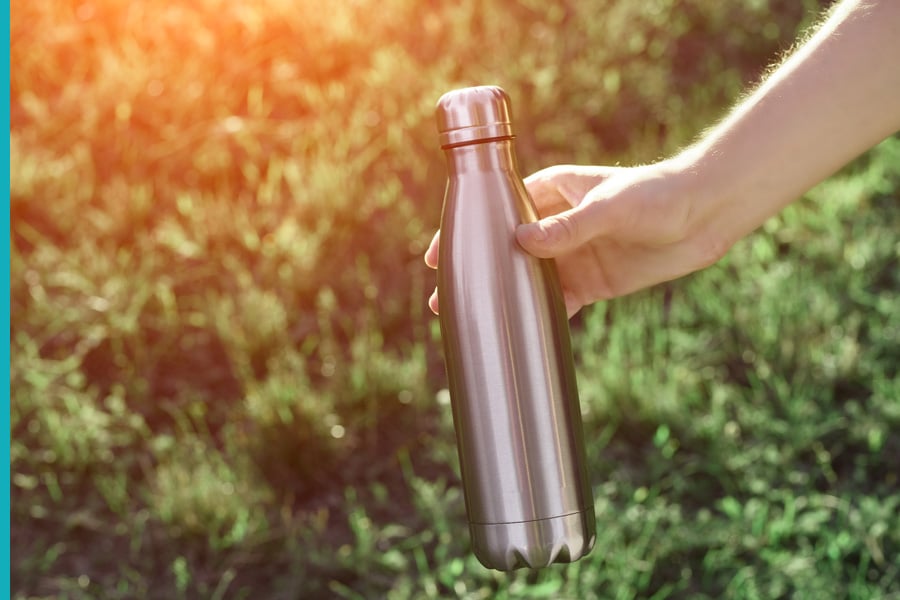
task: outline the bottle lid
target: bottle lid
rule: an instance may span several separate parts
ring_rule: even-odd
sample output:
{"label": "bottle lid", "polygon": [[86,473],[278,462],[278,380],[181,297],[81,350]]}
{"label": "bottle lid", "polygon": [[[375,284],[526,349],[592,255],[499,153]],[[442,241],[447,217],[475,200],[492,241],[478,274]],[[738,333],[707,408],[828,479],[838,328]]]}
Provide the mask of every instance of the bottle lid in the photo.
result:
{"label": "bottle lid", "polygon": [[496,86],[478,86],[454,90],[446,93],[438,100],[436,111],[437,125],[442,149],[489,140],[513,137],[510,115],[510,102],[509,97],[504,90]]}

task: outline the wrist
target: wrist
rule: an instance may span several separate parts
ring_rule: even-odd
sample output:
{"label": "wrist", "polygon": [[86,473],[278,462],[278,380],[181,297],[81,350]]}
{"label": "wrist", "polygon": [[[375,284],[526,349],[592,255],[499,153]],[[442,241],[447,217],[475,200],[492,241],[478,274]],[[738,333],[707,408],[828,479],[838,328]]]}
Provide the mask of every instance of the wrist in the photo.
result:
{"label": "wrist", "polygon": [[704,162],[702,154],[697,148],[691,147],[680,153],[657,164],[659,171],[667,180],[670,191],[670,201],[675,202],[682,217],[680,230],[682,238],[687,239],[696,235],[710,217],[710,213],[714,205],[714,198],[722,195],[713,188],[714,178],[710,176],[710,170]]}
{"label": "wrist", "polygon": [[694,249],[697,264],[696,268],[706,267],[720,260],[742,235],[735,232],[733,220],[729,215],[729,207],[740,203],[735,190],[740,188],[730,184],[729,178],[723,177],[720,161],[715,152],[696,144],[664,162],[662,168],[670,174],[676,201],[683,204],[681,210],[684,217],[682,224],[682,243]]}

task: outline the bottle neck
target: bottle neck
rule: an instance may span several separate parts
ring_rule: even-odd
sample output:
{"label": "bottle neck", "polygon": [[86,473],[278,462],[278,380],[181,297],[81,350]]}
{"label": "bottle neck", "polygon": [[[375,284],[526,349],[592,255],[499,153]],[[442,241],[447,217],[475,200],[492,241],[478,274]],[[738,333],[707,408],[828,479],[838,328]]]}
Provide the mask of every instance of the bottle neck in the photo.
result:
{"label": "bottle neck", "polygon": [[466,172],[485,171],[508,171],[517,172],[517,167],[515,150],[512,138],[494,140],[449,148],[444,150],[447,161],[450,176]]}

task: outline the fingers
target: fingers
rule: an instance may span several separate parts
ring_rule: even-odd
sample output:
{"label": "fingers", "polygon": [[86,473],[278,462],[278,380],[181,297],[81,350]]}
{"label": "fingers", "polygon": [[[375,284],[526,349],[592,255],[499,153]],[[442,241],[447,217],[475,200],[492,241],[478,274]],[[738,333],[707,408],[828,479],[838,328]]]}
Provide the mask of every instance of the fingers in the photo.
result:
{"label": "fingers", "polygon": [[[618,167],[559,165],[536,172],[523,180],[543,221],[519,226],[516,236],[521,246],[531,254],[544,258],[557,257],[607,231],[603,214],[607,209],[592,202],[583,202],[590,191],[623,169]],[[431,268],[437,269],[439,257],[440,230],[434,236],[424,256],[425,263]],[[566,296],[567,311],[570,317],[584,305],[577,298]],[[436,289],[428,300],[429,308],[437,315],[439,307]]]}
{"label": "fingers", "polygon": [[564,299],[567,313],[567,317],[570,319],[582,308],[582,304],[567,294],[564,293]]}
{"label": "fingers", "polygon": [[542,258],[554,258],[568,253],[594,238],[609,234],[615,224],[609,217],[610,211],[606,203],[601,201],[584,203],[576,207],[533,223],[521,224],[516,230],[517,241],[529,253]]}
{"label": "fingers", "polygon": [[557,165],[536,172],[525,178],[524,182],[530,193],[546,191],[555,191],[560,184],[564,183],[571,189],[578,191],[583,195],[622,168],[618,167],[570,165]]}
{"label": "fingers", "polygon": [[430,297],[428,301],[428,305],[432,312],[436,315],[440,314],[439,313],[438,295],[437,288],[435,288]]}
{"label": "fingers", "polygon": [[542,219],[537,223],[521,225],[517,231],[517,239],[526,251],[543,258],[558,257],[592,238],[603,233],[604,222],[601,214],[607,209],[584,200],[599,186],[622,168],[615,167],[560,165],[539,171],[524,180]]}
{"label": "fingers", "polygon": [[[440,237],[440,229],[435,233],[424,255],[424,260],[427,266],[433,269],[437,269],[438,264]],[[436,316],[439,313],[437,288],[435,288],[428,300],[428,305],[430,309]]]}
{"label": "fingers", "polygon": [[433,269],[436,269],[438,264],[440,235],[440,230],[435,232],[435,233],[424,256],[424,260],[427,266]]}
{"label": "fingers", "polygon": [[578,205],[586,194],[621,168],[615,167],[563,165],[558,165],[537,172],[525,178],[524,182],[532,198],[539,213],[542,217],[557,213]]}

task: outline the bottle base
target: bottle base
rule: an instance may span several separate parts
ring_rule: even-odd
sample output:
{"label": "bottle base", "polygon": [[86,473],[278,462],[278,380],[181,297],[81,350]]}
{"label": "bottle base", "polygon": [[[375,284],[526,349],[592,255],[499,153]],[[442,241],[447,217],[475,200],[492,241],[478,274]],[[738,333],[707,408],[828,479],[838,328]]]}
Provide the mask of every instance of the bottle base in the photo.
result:
{"label": "bottle base", "polygon": [[520,568],[542,568],[554,563],[565,563],[577,561],[589,553],[596,540],[596,528],[593,508],[587,510],[551,518],[520,522],[488,524],[470,523],[470,528],[473,550],[477,558],[485,567],[503,571],[509,571]]}

